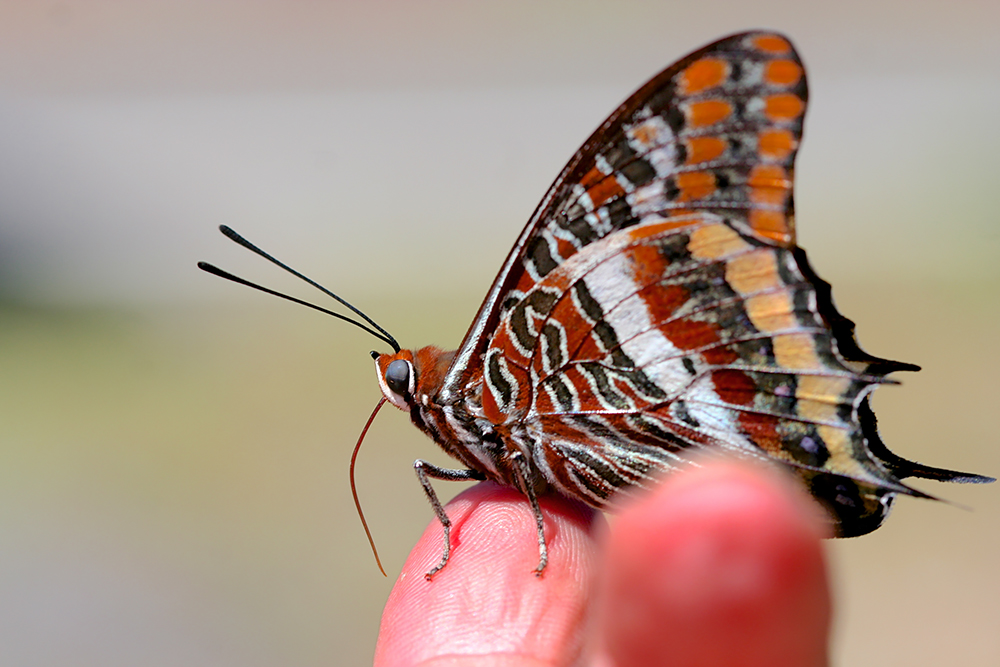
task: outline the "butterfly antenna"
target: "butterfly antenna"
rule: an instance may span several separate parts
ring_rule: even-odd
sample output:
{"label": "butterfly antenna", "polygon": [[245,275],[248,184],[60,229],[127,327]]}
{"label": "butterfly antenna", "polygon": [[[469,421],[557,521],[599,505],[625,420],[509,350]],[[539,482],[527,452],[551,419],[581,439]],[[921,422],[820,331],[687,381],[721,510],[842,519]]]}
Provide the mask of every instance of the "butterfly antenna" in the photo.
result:
{"label": "butterfly antenna", "polygon": [[396,353],[401,349],[395,338],[365,314],[345,300],[313,280],[282,262],[250,242],[226,225],[220,225],[220,232],[235,242],[257,254],[311,285],[337,301],[367,322],[370,327],[356,320],[294,297],[270,289],[243,279],[206,262],[199,262],[197,268],[217,276],[299,304],[330,315],[355,325],[390,345]]}
{"label": "butterfly antenna", "polygon": [[356,487],[355,476],[356,460],[362,443],[367,433],[377,414],[387,399],[383,396],[374,409],[363,429],[352,455],[350,466],[350,484],[357,510],[371,547],[377,564],[384,577],[387,575],[382,565],[372,536],[362,510]]}

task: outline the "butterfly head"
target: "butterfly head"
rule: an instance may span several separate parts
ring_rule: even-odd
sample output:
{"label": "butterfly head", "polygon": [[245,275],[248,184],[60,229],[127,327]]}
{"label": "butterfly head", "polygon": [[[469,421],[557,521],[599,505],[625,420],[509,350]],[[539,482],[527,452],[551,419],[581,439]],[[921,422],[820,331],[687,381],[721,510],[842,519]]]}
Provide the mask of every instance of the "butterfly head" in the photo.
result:
{"label": "butterfly head", "polygon": [[377,375],[380,387],[386,399],[398,408],[408,412],[416,404],[426,404],[434,399],[454,354],[433,346],[429,346],[416,350],[401,350],[395,353],[380,354],[376,352],[371,353],[375,362]]}

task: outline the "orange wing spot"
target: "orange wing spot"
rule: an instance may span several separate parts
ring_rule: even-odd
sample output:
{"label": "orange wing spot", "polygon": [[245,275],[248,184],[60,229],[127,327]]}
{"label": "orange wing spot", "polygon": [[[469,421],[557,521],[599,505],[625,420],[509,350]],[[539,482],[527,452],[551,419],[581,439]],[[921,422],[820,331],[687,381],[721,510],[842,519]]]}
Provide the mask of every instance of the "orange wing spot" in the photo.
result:
{"label": "orange wing spot", "polygon": [[805,105],[802,99],[793,94],[778,94],[766,98],[765,103],[765,115],[771,120],[776,121],[791,120],[797,118],[803,114],[805,109]]}
{"label": "orange wing spot", "polygon": [[581,178],[580,183],[585,189],[588,189],[602,180],[607,176],[595,166],[592,168]]}
{"label": "orange wing spot", "polygon": [[720,341],[715,326],[711,323],[693,320],[676,320],[662,324],[658,327],[659,331],[672,343],[681,350],[690,350],[711,345]]}
{"label": "orange wing spot", "polygon": [[[576,396],[574,398],[576,405],[581,406],[599,405],[600,401],[595,394],[587,377],[584,376],[578,366],[569,366],[562,374],[563,378],[574,387]],[[564,410],[561,407],[560,412]]]}
{"label": "orange wing spot", "polygon": [[595,209],[599,207],[609,200],[618,197],[623,196],[625,192],[615,178],[609,176],[587,189],[587,192]]}
{"label": "orange wing spot", "polygon": [[794,305],[788,291],[768,294],[758,294],[747,298],[744,304],[748,316],[756,329],[764,333],[772,333],[795,328],[798,324],[794,315]]}
{"label": "orange wing spot", "polygon": [[754,46],[762,51],[775,54],[782,53],[789,53],[791,50],[791,46],[788,41],[783,38],[776,35],[762,35],[757,37],[753,40]]}
{"label": "orange wing spot", "polygon": [[803,375],[798,377],[796,392],[796,411],[798,415],[805,419],[817,422],[829,422],[836,423],[842,421],[838,414],[838,409],[851,387],[852,381],[848,378]]}
{"label": "orange wing spot", "polygon": [[577,253],[577,249],[573,244],[566,240],[558,237],[557,242],[557,250],[560,256],[564,260]]}
{"label": "orange wing spot", "polygon": [[725,270],[726,281],[733,290],[742,295],[752,294],[774,289],[782,285],[778,267],[776,253],[772,248],[759,248],[727,260]]}
{"label": "orange wing spot", "polygon": [[794,370],[820,370],[823,366],[816,353],[815,345],[811,335],[804,333],[792,333],[790,334],[780,334],[772,337],[772,346],[777,363],[785,369]]}
{"label": "orange wing spot", "polygon": [[793,242],[793,236],[789,219],[780,211],[756,209],[750,212],[749,219],[750,224],[754,231],[763,236],[771,239],[784,246],[790,246]]}
{"label": "orange wing spot", "polygon": [[729,117],[733,112],[733,107],[729,102],[722,100],[707,100],[692,103],[686,106],[685,113],[688,124],[693,127],[703,127],[717,123]]}
{"label": "orange wing spot", "polygon": [[501,410],[496,401],[492,391],[485,385],[482,397],[482,404],[484,416],[491,422],[496,424],[502,423],[506,416]]}
{"label": "orange wing spot", "polygon": [[716,191],[717,185],[715,176],[710,172],[685,172],[677,175],[675,180],[680,192],[677,199],[680,201],[690,201],[704,198]]}
{"label": "orange wing spot", "polygon": [[668,265],[667,260],[655,245],[642,245],[631,249],[629,255],[633,272],[633,281],[640,286],[646,285],[661,279]]}
{"label": "orange wing spot", "polygon": [[704,58],[693,63],[679,75],[678,82],[679,92],[683,95],[691,95],[721,84],[729,74],[729,65],[726,61],[713,58]]}
{"label": "orange wing spot", "polygon": [[846,428],[826,425],[818,425],[817,432],[830,453],[830,457],[824,465],[825,469],[849,474],[859,480],[867,479],[875,481],[870,471],[860,464],[853,452],[854,448]]}
{"label": "orange wing spot", "polygon": [[771,415],[740,411],[738,421],[741,428],[756,445],[773,457],[783,460],[787,460],[788,456],[783,447],[778,429],[780,421],[778,417]]}
{"label": "orange wing spot", "polygon": [[775,60],[767,63],[764,70],[764,81],[768,84],[778,86],[791,86],[797,83],[800,79],[802,75],[802,67],[796,62],[789,60]]}
{"label": "orange wing spot", "polygon": [[782,129],[774,129],[761,132],[758,136],[758,143],[759,151],[762,156],[779,160],[784,160],[789,157],[795,146],[795,139],[790,131]]}
{"label": "orange wing spot", "polygon": [[739,359],[739,355],[728,346],[721,346],[708,349],[703,351],[701,355],[705,362],[711,365],[721,366],[731,364]]}
{"label": "orange wing spot", "polygon": [[727,147],[727,142],[720,138],[716,137],[705,136],[692,138],[686,141],[686,145],[687,155],[686,164],[696,164],[716,159],[723,154]]}
{"label": "orange wing spot", "polygon": [[741,238],[737,232],[724,224],[712,224],[695,229],[691,234],[687,249],[694,258],[714,260],[730,257],[749,250],[752,246]]}
{"label": "orange wing spot", "polygon": [[757,386],[751,378],[741,371],[729,369],[712,371],[711,378],[716,392],[723,401],[732,405],[739,405],[743,406],[752,405],[757,392]]}
{"label": "orange wing spot", "polygon": [[786,188],[791,186],[785,168],[779,165],[756,165],[753,169],[750,176],[749,184],[754,187],[781,187]]}
{"label": "orange wing spot", "polygon": [[783,205],[792,186],[792,182],[788,179],[786,170],[778,165],[761,164],[754,167],[746,183],[750,186],[750,199],[754,204],[775,205]]}
{"label": "orange wing spot", "polygon": [[676,285],[670,285],[654,284],[640,291],[639,295],[647,307],[650,313],[655,313],[657,318],[662,320],[670,316],[680,307],[689,301],[690,293],[686,288]]}
{"label": "orange wing spot", "polygon": [[537,284],[526,270],[519,279],[515,290],[525,294]]}

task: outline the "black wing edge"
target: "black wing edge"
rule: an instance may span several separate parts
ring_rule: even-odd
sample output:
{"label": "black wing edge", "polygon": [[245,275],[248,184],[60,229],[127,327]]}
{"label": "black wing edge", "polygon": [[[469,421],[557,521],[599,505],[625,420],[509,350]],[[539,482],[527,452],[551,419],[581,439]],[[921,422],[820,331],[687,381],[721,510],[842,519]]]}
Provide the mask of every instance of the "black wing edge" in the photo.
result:
{"label": "black wing edge", "polygon": [[817,299],[817,309],[831,331],[841,356],[848,361],[870,364],[866,372],[883,376],[896,371],[920,371],[919,365],[876,357],[864,351],[859,345],[855,336],[855,323],[837,310],[832,297],[832,288],[830,284],[817,275],[809,262],[805,251],[797,246],[792,249],[794,257],[804,276],[814,287]]}
{"label": "black wing edge", "polygon": [[[896,371],[918,371],[921,367],[912,364],[880,358],[865,352],[859,345],[855,336],[855,323],[840,313],[833,302],[831,285],[818,276],[810,264],[805,251],[797,246],[791,249],[803,276],[814,286],[817,300],[817,309],[831,331],[839,353],[847,361],[868,363],[867,373],[883,376]],[[844,504],[829,503],[829,508],[836,518],[838,537],[850,537],[864,535],[878,528],[889,513],[894,495],[899,491],[915,497],[940,500],[933,496],[903,484],[899,484],[905,491],[884,488],[875,490],[882,505],[882,512],[869,512],[861,510],[864,505],[860,497],[849,498],[859,493],[857,486],[836,475],[819,473],[809,482],[815,498],[847,496],[850,501]],[[911,477],[946,482],[982,484],[997,481],[993,477],[929,466],[904,458],[890,451],[879,436],[876,417],[870,405],[870,398],[866,395],[857,408],[857,417],[870,454],[889,471],[897,481]]]}
{"label": "black wing edge", "polygon": [[877,430],[877,420],[867,397],[859,406],[858,415],[870,452],[899,479],[910,477],[927,479],[945,482],[981,484],[995,482],[995,478],[987,476],[928,466],[899,456],[889,450],[879,437]]}

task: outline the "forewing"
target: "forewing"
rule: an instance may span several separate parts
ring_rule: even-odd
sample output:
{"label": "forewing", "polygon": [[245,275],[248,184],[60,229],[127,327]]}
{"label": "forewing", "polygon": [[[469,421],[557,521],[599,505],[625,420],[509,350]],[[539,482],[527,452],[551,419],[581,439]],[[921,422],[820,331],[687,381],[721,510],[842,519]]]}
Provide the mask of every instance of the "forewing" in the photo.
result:
{"label": "forewing", "polygon": [[466,384],[502,317],[544,278],[577,252],[617,231],[648,221],[700,211],[718,213],[750,236],[785,247],[794,245],[792,168],[801,135],[807,92],[802,64],[787,38],[772,33],[756,32],[730,36],[697,51],[657,75],[622,104],[581,147],[556,179],[514,246],[456,356],[439,396],[444,404],[454,399]]}

